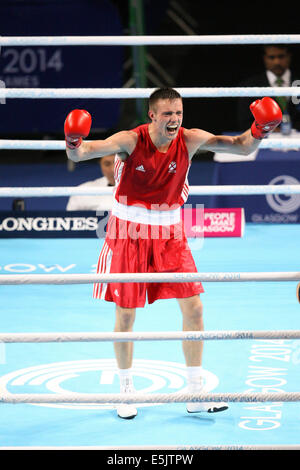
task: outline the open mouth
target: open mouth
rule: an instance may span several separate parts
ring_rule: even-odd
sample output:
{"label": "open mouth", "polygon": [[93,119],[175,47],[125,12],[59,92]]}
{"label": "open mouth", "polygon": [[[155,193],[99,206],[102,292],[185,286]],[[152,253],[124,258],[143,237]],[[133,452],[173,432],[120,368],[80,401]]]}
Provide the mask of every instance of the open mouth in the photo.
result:
{"label": "open mouth", "polygon": [[168,133],[171,134],[176,134],[177,130],[178,130],[178,126],[176,125],[169,125],[168,127],[167,125],[167,129],[166,127]]}

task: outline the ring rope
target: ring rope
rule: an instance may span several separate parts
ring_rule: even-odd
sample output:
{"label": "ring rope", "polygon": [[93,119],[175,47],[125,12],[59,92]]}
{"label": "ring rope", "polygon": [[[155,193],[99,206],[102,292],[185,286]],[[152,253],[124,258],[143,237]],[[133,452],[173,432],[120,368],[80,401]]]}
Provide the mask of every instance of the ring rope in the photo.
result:
{"label": "ring rope", "polygon": [[191,282],[265,282],[300,281],[300,272],[209,272],[203,273],[199,272],[189,273],[176,273],[118,273],[96,274],[0,274],[0,285],[38,285],[36,284],[50,285],[88,284],[97,283],[125,283],[129,282],[136,283],[147,283],[170,282],[174,283]]}
{"label": "ring rope", "polygon": [[197,331],[169,332],[100,332],[65,332],[43,333],[0,333],[0,343],[35,343],[70,342],[104,342],[111,341],[116,342],[139,341],[150,341],[179,340],[192,341],[215,340],[250,340],[257,339],[261,340],[288,339],[300,339],[300,330],[280,330],[276,331],[211,331],[201,332]]}
{"label": "ring rope", "polygon": [[[21,150],[25,149],[34,150],[66,150],[65,140],[26,140],[0,139],[0,149],[17,149]],[[259,149],[266,148],[275,148],[276,150],[283,149],[298,149],[300,146],[300,138],[281,138],[279,139],[270,137],[263,140],[259,145]]]}
{"label": "ring rope", "polygon": [[277,34],[255,35],[248,35],[168,35],[164,36],[154,35],[144,36],[146,35],[136,36],[49,36],[32,36],[24,37],[20,36],[0,37],[0,46],[67,46],[78,45],[93,46],[97,45],[110,46],[132,46],[155,45],[219,45],[250,44],[266,44],[271,43],[278,44],[282,43],[291,44],[296,44],[300,43],[300,35],[296,34]]}
{"label": "ring rope", "polygon": [[278,402],[300,402],[300,392],[262,393],[202,393],[198,394],[182,393],[170,393],[152,394],[130,393],[108,394],[90,394],[73,392],[64,394],[22,394],[0,393],[0,403],[20,404],[21,403],[106,403],[120,404],[157,403],[184,403],[207,402]]}
{"label": "ring rope", "polygon": [[[300,194],[300,184],[287,185],[281,184],[279,185],[227,185],[189,186],[189,195],[247,195],[270,194]],[[92,187],[90,188],[86,187],[72,186],[70,187],[4,187],[0,188],[0,197],[54,197],[52,196],[60,197],[74,195],[104,195],[113,194],[115,188],[109,187]]]}
{"label": "ring rope", "polygon": [[[27,99],[31,98],[40,99],[44,98],[49,99],[94,99],[111,99],[148,98],[155,88],[0,88],[0,98],[23,98]],[[221,97],[236,97],[293,96],[297,97],[300,93],[299,87],[295,86],[293,87],[190,87],[176,88],[183,98],[192,97],[204,97],[208,98]]]}

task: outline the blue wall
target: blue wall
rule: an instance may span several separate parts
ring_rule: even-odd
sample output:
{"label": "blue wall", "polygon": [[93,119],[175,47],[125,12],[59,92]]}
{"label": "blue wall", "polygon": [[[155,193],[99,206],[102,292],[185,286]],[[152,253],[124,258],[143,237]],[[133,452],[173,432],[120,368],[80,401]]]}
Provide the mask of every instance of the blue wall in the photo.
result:
{"label": "blue wall", "polygon": [[[123,47],[68,46],[51,46],[19,47],[9,46],[1,48],[0,63],[0,80],[4,81],[7,88],[122,88]],[[9,0],[0,2],[0,30],[2,36],[58,36],[123,35],[123,29],[117,8],[107,0],[94,1],[90,0],[30,1]],[[93,129],[109,129],[117,126],[120,116],[120,100],[70,99],[7,99],[5,105],[0,105],[1,134],[28,133],[62,133],[64,120],[69,111],[75,108],[87,109],[93,116]]]}

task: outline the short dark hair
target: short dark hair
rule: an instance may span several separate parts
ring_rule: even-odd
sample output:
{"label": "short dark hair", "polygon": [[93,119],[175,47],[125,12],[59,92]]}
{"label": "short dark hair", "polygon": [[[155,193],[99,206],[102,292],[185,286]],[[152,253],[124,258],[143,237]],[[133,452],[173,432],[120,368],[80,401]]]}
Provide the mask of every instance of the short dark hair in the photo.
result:
{"label": "short dark hair", "polygon": [[179,92],[172,88],[166,88],[168,87],[164,88],[160,88],[156,89],[150,96],[149,99],[149,108],[152,108],[158,100],[163,99],[167,99],[171,100],[178,99],[182,99],[182,98]]}
{"label": "short dark hair", "polygon": [[265,44],[262,46],[262,50],[265,55],[267,48],[273,47],[281,49],[284,49],[287,53],[291,53],[289,45],[280,43],[281,44],[276,44],[276,43],[274,44]]}

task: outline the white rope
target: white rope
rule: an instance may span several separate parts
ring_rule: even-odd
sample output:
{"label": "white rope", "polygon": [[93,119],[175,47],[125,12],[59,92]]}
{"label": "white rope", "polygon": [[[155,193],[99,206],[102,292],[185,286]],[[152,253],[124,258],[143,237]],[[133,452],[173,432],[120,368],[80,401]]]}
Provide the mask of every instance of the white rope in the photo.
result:
{"label": "white rope", "polygon": [[155,283],[168,282],[172,283],[191,282],[247,282],[254,281],[265,282],[300,281],[300,272],[215,272],[201,273],[197,272],[195,273],[119,273],[97,274],[2,274],[0,276],[0,285],[46,285],[50,284],[55,285],[80,284],[105,283],[125,283],[129,282],[140,283]]}
{"label": "white rope", "polygon": [[195,451],[199,450],[206,451],[216,450],[220,451],[227,450],[237,451],[252,450],[300,450],[300,444],[290,445],[214,445],[183,445],[177,444],[179,445],[129,445],[120,446],[116,445],[112,446],[66,446],[68,447],[56,446],[20,446],[0,447],[0,450],[24,450],[22,451],[31,450],[101,450],[99,451],[108,450],[172,450],[176,451],[187,450]]}
{"label": "white rope", "polygon": [[278,44],[282,43],[289,44],[296,44],[300,43],[300,35],[296,34],[268,34],[264,35],[170,35],[160,36],[156,35],[142,36],[77,36],[32,36],[24,37],[18,36],[4,37],[0,37],[0,46],[71,46],[78,45],[93,46],[97,45],[110,46],[115,46],[119,45],[126,46],[159,45],[209,45],[260,44],[267,44],[271,43]]}
{"label": "white rope", "polygon": [[155,394],[125,393],[113,394],[89,394],[72,392],[74,393],[56,394],[20,394],[0,393],[0,403],[9,403],[13,404],[26,403],[123,403],[161,403],[216,402],[296,402],[300,402],[300,392],[264,393],[212,393],[206,394],[202,393],[194,394],[175,392],[177,393]]}
{"label": "white rope", "polygon": [[26,140],[0,139],[0,149],[17,149],[21,150],[25,149],[30,150],[66,150],[66,146],[65,141],[59,140]]}
{"label": "white rope", "polygon": [[[66,150],[65,140],[26,140],[0,139],[0,149],[17,149],[21,150],[25,149],[30,150]],[[283,137],[279,139],[270,137],[269,138],[262,140],[259,145],[259,149],[274,148],[278,150],[283,149],[296,149],[300,148],[300,138],[287,138]]]}
{"label": "white rope", "polygon": [[[200,186],[189,186],[189,195],[251,195],[274,194],[300,194],[300,184],[289,185],[280,185],[222,185]],[[0,188],[0,197],[58,197],[78,195],[105,195],[112,194],[115,188],[111,187],[86,187],[72,186],[70,187],[4,187]]]}
{"label": "white rope", "polygon": [[[113,99],[148,98],[155,88],[0,88],[0,98],[19,98],[26,99],[30,98],[39,99],[94,99]],[[183,98],[194,97],[204,97],[208,98],[219,97],[248,97],[277,96],[298,96],[300,93],[299,87],[210,87],[204,88],[196,87],[175,88]]]}
{"label": "white rope", "polygon": [[163,332],[77,332],[30,333],[0,333],[0,343],[39,343],[62,342],[105,342],[112,341],[117,342],[140,341],[162,341],[167,340],[176,341],[181,340],[192,341],[215,340],[260,340],[264,339],[268,340],[281,339],[300,339],[300,330],[280,330],[276,331],[205,331]]}
{"label": "white rope", "polygon": [[300,194],[300,184],[290,185],[281,185],[228,185],[206,186],[193,186],[189,187],[189,195],[247,195],[270,194]]}

